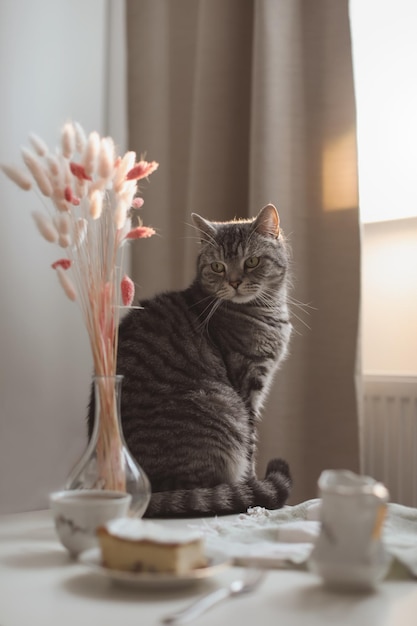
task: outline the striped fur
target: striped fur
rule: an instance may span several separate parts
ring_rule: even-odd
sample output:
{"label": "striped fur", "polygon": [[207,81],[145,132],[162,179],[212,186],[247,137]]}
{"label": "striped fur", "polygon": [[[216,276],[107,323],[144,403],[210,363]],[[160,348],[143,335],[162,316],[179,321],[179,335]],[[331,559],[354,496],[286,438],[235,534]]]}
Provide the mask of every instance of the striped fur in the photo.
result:
{"label": "striped fur", "polygon": [[[149,476],[153,493],[146,516],[161,517],[225,514],[246,511],[249,506],[282,507],[289,495],[291,481],[288,465],[279,458],[269,462],[265,479],[259,481],[255,475],[256,425],[275,371],[287,352],[291,328],[287,303],[288,257],[276,210],[270,205],[263,209],[255,220],[214,223],[193,215],[195,223],[201,234],[201,250],[197,264],[197,276],[191,286],[183,291],[163,293],[142,303],[143,309],[132,310],[121,323],[119,337],[118,372],[124,376],[121,409],[124,435],[129,448]],[[91,404],[89,417],[91,426],[94,408]]]}

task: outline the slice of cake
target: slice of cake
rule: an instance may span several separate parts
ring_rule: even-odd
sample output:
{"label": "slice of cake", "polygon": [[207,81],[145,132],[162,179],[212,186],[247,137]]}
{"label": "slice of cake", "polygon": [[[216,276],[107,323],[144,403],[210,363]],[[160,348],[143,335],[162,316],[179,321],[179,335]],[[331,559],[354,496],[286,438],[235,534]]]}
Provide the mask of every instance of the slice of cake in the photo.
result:
{"label": "slice of cake", "polygon": [[204,566],[208,563],[204,555],[204,541],[198,534],[178,529],[174,529],[139,519],[129,518],[122,518],[113,520],[98,528],[97,533],[102,554],[103,565],[111,569],[140,572],[166,572],[180,574],[186,573],[193,569]]}

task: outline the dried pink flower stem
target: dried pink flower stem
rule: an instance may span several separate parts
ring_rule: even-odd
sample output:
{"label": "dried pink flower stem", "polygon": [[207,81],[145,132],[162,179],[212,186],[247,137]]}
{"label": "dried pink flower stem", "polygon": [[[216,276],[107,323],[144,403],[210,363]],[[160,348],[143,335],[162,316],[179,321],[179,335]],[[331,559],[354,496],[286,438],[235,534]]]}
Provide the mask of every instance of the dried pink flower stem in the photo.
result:
{"label": "dried pink flower stem", "polygon": [[[116,375],[119,317],[122,305],[128,306],[133,302],[134,284],[127,276],[122,276],[123,256],[127,241],[152,236],[155,230],[141,225],[133,230],[131,224],[131,207],[140,208],[144,201],[138,197],[138,180],[147,177],[158,168],[157,162],[147,162],[142,157],[137,164],[135,152],[128,152],[122,157],[116,155],[113,141],[110,137],[102,138],[94,131],[87,136],[79,124],[67,122],[62,129],[60,147],[53,155],[37,135],[32,134],[30,140],[36,154],[23,147],[22,151],[23,161],[43,195],[50,198],[54,217],[39,211],[34,211],[33,216],[39,231],[46,240],[63,246],[67,258],[59,258],[52,266],[67,297],[78,302],[90,341],[96,376],[100,377],[99,387],[101,416],[98,442],[100,471],[103,478],[107,476],[106,487],[110,489],[124,489],[124,477],[120,462],[121,437],[117,420],[115,389],[112,378]],[[32,184],[31,177],[12,166],[3,165],[2,169],[6,175],[22,189],[29,190]]]}

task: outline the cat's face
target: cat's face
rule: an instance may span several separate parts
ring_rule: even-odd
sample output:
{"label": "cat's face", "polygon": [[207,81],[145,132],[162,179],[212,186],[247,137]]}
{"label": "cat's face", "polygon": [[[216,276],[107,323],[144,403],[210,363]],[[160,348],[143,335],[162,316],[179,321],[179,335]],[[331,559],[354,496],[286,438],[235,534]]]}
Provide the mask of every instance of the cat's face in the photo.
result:
{"label": "cat's face", "polygon": [[287,257],[283,237],[280,233],[278,213],[272,205],[263,208],[255,220],[248,220],[219,223],[209,222],[197,215],[193,215],[194,221],[202,236],[202,248],[198,261],[198,273],[200,284],[207,293],[219,299],[240,303],[246,303],[256,299],[261,303],[267,305],[276,294],[284,280],[287,266]]}

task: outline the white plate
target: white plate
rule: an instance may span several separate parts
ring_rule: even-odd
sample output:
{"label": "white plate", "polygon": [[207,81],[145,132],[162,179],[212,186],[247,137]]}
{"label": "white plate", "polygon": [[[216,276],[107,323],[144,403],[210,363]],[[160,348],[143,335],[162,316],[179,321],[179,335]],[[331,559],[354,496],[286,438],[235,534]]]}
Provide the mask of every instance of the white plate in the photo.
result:
{"label": "white plate", "polygon": [[189,572],[182,574],[163,573],[133,572],[111,569],[103,566],[101,558],[101,552],[100,548],[95,548],[83,552],[79,557],[79,561],[91,569],[98,574],[108,578],[113,582],[120,584],[146,589],[152,588],[156,589],[180,587],[192,584],[215,575],[224,568],[231,565],[231,561],[223,555],[213,553],[207,555],[208,562],[207,566],[194,569]]}

